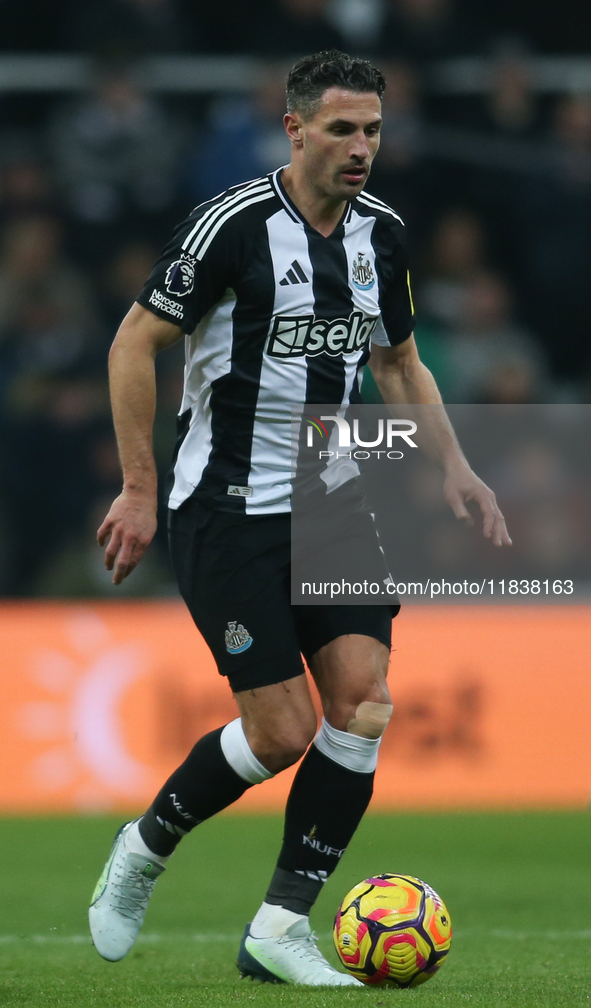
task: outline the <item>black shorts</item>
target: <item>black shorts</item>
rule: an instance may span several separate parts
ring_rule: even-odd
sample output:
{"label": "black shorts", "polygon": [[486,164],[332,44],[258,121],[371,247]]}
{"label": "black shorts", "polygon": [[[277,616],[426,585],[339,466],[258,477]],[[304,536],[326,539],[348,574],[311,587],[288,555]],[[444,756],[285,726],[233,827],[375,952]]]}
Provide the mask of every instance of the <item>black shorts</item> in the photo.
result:
{"label": "black shorts", "polygon": [[361,634],[375,638],[390,647],[392,618],[398,611],[398,605],[292,605],[290,599],[291,517],[289,513],[256,516],[211,510],[196,498],[189,498],[176,510],[169,510],[169,538],[172,561],[181,594],[197,626],[215,658],[220,674],[228,677],[233,693],[286,681],[303,673],[302,653],[307,661],[323,646],[342,635]]}

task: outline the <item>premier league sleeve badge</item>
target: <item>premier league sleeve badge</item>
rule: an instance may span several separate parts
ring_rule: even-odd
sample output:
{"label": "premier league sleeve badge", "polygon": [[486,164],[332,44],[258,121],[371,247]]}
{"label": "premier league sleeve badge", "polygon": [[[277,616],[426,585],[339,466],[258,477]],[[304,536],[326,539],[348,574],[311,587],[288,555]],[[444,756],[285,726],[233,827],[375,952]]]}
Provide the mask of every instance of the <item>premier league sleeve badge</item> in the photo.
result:
{"label": "premier league sleeve badge", "polygon": [[181,297],[187,295],[193,291],[195,280],[195,260],[187,258],[181,258],[171,263],[167,269],[165,277],[165,286],[168,293]]}

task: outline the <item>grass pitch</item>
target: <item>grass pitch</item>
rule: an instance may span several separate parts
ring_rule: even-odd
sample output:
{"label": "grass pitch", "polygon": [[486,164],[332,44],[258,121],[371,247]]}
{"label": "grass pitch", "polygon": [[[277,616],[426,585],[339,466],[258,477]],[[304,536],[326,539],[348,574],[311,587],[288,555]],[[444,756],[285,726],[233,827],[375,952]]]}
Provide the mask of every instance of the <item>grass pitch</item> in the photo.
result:
{"label": "grass pitch", "polygon": [[223,815],[200,827],[181,846],[155,891],[145,928],[133,952],[119,964],[106,963],[97,956],[87,935],[86,906],[120,820],[104,818],[0,820],[0,961],[0,1006],[119,1008],[125,1006],[252,1008],[351,1008],[393,1006],[506,1006],[591,1008],[591,867],[588,813],[557,813],[368,815],[337,873],[327,884],[312,918],[324,952],[335,963],[330,931],[337,903],[351,886],[368,875],[390,870],[423,877],[440,892],[451,912],[455,932],[450,954],[438,976],[416,990],[300,988],[254,984],[239,980],[234,962],[242,927],[256,910],[269,878],[280,841],[281,819],[273,816]]}

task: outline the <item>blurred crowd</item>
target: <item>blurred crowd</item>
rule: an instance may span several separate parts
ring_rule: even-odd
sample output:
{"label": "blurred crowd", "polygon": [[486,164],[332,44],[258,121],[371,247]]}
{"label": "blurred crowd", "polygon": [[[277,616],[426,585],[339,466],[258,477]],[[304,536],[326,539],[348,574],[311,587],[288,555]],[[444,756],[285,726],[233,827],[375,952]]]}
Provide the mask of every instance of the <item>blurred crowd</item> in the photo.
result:
{"label": "blurred crowd", "polygon": [[[0,593],[6,596],[109,596],[112,591],[93,534],[121,482],[108,405],[105,359],[117,325],[138,293],[172,227],[196,205],[229,186],[269,171],[290,157],[282,125],[285,71],[295,57],[319,49],[335,47],[373,58],[387,76],[383,142],[367,189],[394,206],[408,224],[419,349],[449,403],[588,403],[591,370],[591,93],[536,90],[530,66],[535,53],[584,54],[584,31],[577,29],[577,6],[565,0],[559,24],[551,5],[516,2],[509,11],[488,0],[476,5],[463,0],[223,0],[211,6],[187,0],[73,0],[22,0],[17,9],[5,7],[0,62],[14,53],[90,53],[94,58],[93,82],[85,92],[0,91]],[[238,93],[206,91],[176,93],[151,90],[138,68],[143,57],[162,54],[251,55],[261,60],[256,86]],[[164,478],[172,450],[183,365],[180,345],[158,357],[159,408],[155,436],[157,461]],[[463,93],[433,87],[434,69],[442,59],[484,57],[488,70],[483,88]],[[144,594],[174,591],[162,531],[154,548],[119,593]]]}

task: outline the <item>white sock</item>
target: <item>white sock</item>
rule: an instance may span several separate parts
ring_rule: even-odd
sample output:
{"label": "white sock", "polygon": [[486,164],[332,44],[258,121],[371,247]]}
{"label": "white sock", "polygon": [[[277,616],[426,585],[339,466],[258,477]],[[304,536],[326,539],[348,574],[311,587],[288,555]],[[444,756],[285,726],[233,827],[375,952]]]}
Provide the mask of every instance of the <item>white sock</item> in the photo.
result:
{"label": "white sock", "polygon": [[289,927],[297,921],[307,921],[307,915],[295,913],[283,907],[263,902],[250,926],[250,935],[255,938],[264,938],[279,937],[285,934]]}
{"label": "white sock", "polygon": [[167,862],[172,855],[164,856],[156,854],[148,848],[140,834],[139,829],[139,820],[135,820],[125,834],[125,843],[127,848],[130,852],[135,853],[163,864]]}
{"label": "white sock", "polygon": [[314,745],[326,756],[345,768],[358,772],[367,773],[375,771],[377,765],[378,751],[381,741],[381,737],[377,739],[369,739],[335,729],[323,717],[321,726],[314,740]]}
{"label": "white sock", "polygon": [[250,747],[243,728],[241,718],[237,718],[225,726],[221,732],[220,743],[223,753],[228,763],[241,778],[250,784],[257,784],[274,776],[272,772],[267,770],[257,759]]}

